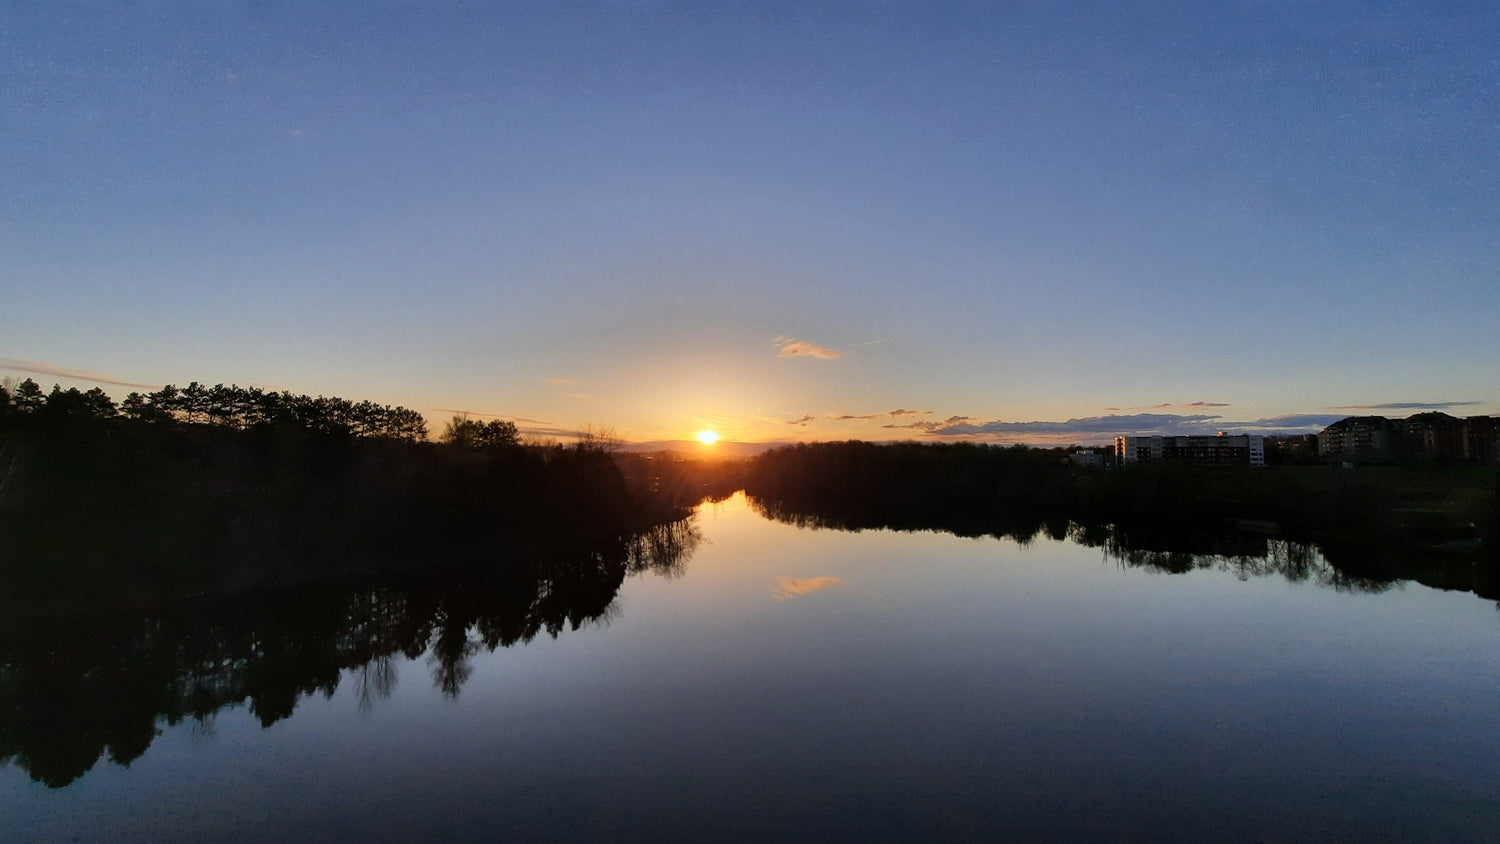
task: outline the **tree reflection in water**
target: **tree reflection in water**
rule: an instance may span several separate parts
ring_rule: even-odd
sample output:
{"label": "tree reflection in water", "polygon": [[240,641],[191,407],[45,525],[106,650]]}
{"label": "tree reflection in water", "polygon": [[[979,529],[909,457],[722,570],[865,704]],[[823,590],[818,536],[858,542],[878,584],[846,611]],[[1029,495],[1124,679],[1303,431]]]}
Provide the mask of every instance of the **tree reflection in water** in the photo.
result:
{"label": "tree reflection in water", "polygon": [[616,609],[615,598],[626,575],[647,572],[679,576],[703,535],[691,517],[590,547],[558,546],[525,558],[393,576],[379,583],[288,588],[250,600],[210,601],[152,613],[4,622],[0,630],[0,762],[14,761],[36,781],[58,788],[79,779],[104,756],[125,767],[144,754],[165,726],[190,721],[207,730],[221,708],[243,704],[266,727],[291,715],[301,699],[312,694],[333,695],[348,671],[361,708],[390,695],[397,682],[396,659],[426,656],[436,688],[455,697],[472,674],[472,656],[608,620]]}
{"label": "tree reflection in water", "polygon": [[[526,557],[391,575],[378,582],[287,588],[250,600],[210,601],[147,614],[80,615],[44,623],[13,618],[0,622],[0,762],[13,761],[38,781],[57,788],[75,781],[104,757],[126,766],[147,751],[163,726],[188,722],[209,730],[218,710],[244,704],[264,727],[288,717],[306,695],[334,695],[347,671],[362,709],[391,694],[398,680],[396,661],[426,659],[434,684],[445,696],[457,696],[471,676],[473,656],[610,620],[625,577],[649,571],[669,578],[681,575],[703,536],[690,516],[592,546],[557,545]],[[1315,545],[1262,535],[1217,531],[1171,522],[1101,524],[1071,519],[1059,512],[1021,510],[997,514],[884,506],[872,511],[838,499],[824,507],[751,496],[752,509],[772,520],[813,529],[935,530],[971,537],[992,536],[1027,544],[1045,537],[1099,549],[1119,565],[1165,573],[1220,570],[1244,579],[1273,575],[1342,591],[1380,592],[1403,579],[1495,598],[1494,570],[1465,561],[1355,544]]]}
{"label": "tree reflection in water", "polygon": [[966,537],[990,536],[1027,545],[1044,536],[1102,550],[1108,558],[1123,565],[1165,573],[1182,573],[1208,569],[1229,572],[1243,579],[1273,575],[1347,592],[1378,593],[1405,579],[1435,588],[1468,591],[1485,598],[1500,598],[1495,567],[1463,557],[1421,551],[1382,541],[1302,542],[1175,520],[1140,520],[1128,523],[1075,522],[1065,512],[1022,509],[988,512],[876,505],[842,496],[818,502],[795,501],[750,495],[750,506],[763,517],[802,528],[848,530],[940,531]]}

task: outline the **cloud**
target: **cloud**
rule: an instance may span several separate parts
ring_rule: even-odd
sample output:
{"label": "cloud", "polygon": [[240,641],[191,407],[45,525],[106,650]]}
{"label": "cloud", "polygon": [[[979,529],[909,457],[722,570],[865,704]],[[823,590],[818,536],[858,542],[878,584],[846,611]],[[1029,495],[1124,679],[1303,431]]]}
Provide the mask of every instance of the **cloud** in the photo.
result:
{"label": "cloud", "polygon": [[781,577],[777,579],[778,588],[772,595],[778,600],[784,600],[822,590],[842,584],[842,579],[831,576],[822,576],[811,578],[800,578]]}
{"label": "cloud", "polygon": [[528,428],[518,428],[518,433],[529,436],[553,438],[580,438],[584,432],[579,430],[555,427],[530,427]]}
{"label": "cloud", "polygon": [[1342,417],[1324,414],[1306,414],[1271,417],[1247,421],[1230,421],[1214,414],[1135,413],[1073,418],[1063,421],[1045,421],[1009,422],[1000,420],[981,422],[966,416],[954,416],[941,422],[919,421],[903,425],[887,424],[885,428],[918,430],[938,437],[994,437],[1008,439],[1039,437],[1142,435],[1197,435],[1228,431],[1252,433],[1277,431],[1291,433],[1307,430],[1319,430]]}
{"label": "cloud", "polygon": [[1325,409],[1334,410],[1383,410],[1440,409],[1464,407],[1480,405],[1480,401],[1450,401],[1446,402],[1397,402],[1377,404],[1344,406],[1333,406]]}
{"label": "cloud", "polygon": [[498,414],[472,411],[464,409],[430,408],[433,410],[444,413],[459,414],[474,417],[480,417],[495,418],[540,425],[550,425],[555,424],[544,420],[539,420],[505,414]]}
{"label": "cloud", "polygon": [[127,381],[101,373],[70,368],[44,362],[0,358],[0,370],[9,370],[24,373],[59,378],[80,380],[104,384],[151,389],[155,389],[161,386]]}
{"label": "cloud", "polygon": [[1174,433],[1186,427],[1210,424],[1222,418],[1214,415],[1198,414],[1187,415],[1175,414],[1137,413],[1075,418],[1060,422],[1056,421],[1005,422],[998,420],[984,423],[964,422],[946,423],[933,433],[948,435],[1003,434],[1113,434],[1142,432],[1161,433]]}
{"label": "cloud", "polygon": [[[899,408],[882,413],[868,414],[854,414],[828,415],[830,419],[842,421],[853,420],[874,420],[888,417],[895,418],[909,416],[933,414],[931,410],[918,410]],[[888,424],[886,427],[897,427]]]}
{"label": "cloud", "polygon": [[786,358],[803,356],[821,359],[832,359],[840,357],[840,353],[826,347],[793,339],[783,336],[775,339],[773,343],[779,350],[778,357]]}
{"label": "cloud", "polygon": [[960,425],[971,421],[974,417],[954,415],[940,422],[923,420],[904,424],[888,424],[881,427],[889,429],[909,429],[922,430],[931,433],[940,431],[946,427]]}
{"label": "cloud", "polygon": [[1232,406],[1228,403],[1220,402],[1197,401],[1181,404],[1175,404],[1170,402],[1148,405],[1140,405],[1127,408],[1112,406],[1100,408],[1107,413],[1117,413],[1125,409],[1134,410],[1160,410],[1172,408],[1218,408]]}
{"label": "cloud", "polygon": [[554,377],[550,377],[544,380],[550,385],[557,386],[566,386],[575,383],[574,379]]}
{"label": "cloud", "polygon": [[810,414],[798,419],[792,420],[786,420],[786,424],[790,425],[806,427],[811,422],[815,420],[814,416]]}
{"label": "cloud", "polygon": [[1228,423],[1227,427],[1237,429],[1261,429],[1274,430],[1298,428],[1314,428],[1321,429],[1345,417],[1339,415],[1321,414],[1295,414],[1266,418],[1244,423]]}
{"label": "cloud", "polygon": [[1127,408],[1115,407],[1101,408],[1107,412],[1117,412],[1123,409],[1136,411],[1143,410],[1164,410],[1174,408],[1209,408],[1230,407],[1230,403],[1201,401],[1193,401],[1195,402],[1183,403],[1165,402],[1132,406]]}

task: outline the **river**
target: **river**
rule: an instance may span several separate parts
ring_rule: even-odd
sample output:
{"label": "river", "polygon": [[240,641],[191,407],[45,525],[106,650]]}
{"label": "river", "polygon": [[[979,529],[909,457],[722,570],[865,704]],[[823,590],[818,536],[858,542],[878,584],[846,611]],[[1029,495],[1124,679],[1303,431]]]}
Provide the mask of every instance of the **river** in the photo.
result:
{"label": "river", "polygon": [[1311,549],[1269,539],[1181,565],[1043,533],[1026,542],[940,533],[814,529],[765,518],[741,495],[701,507],[670,532],[557,574],[478,583],[452,578],[439,590],[396,585],[272,597],[108,623],[74,619],[36,643],[9,627],[0,677],[0,839],[566,840],[1339,839],[1492,840],[1500,826],[1500,617],[1494,601],[1468,592],[1345,577]]}

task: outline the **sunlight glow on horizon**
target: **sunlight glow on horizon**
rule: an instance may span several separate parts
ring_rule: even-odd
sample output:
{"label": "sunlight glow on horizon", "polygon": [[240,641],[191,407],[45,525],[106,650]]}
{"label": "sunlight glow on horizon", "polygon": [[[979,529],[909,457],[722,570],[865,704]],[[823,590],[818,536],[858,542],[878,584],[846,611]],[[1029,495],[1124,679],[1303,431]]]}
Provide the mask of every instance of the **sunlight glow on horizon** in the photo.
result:
{"label": "sunlight glow on horizon", "polygon": [[518,423],[528,437],[566,442],[591,423],[625,440],[721,457],[749,445],[842,440],[1109,445],[1117,434],[1312,433],[1352,412],[1500,414],[1499,338],[1500,268],[1492,259],[1500,220],[1482,200],[1500,190],[1494,49],[1500,3],[1411,4],[1370,16],[1335,5],[1247,5],[1228,17],[1210,6],[1050,4],[822,5],[790,14],[728,4],[686,8],[644,4],[333,5],[244,16],[237,3],[154,17],[108,4],[85,16],[1,12],[0,79],[0,125],[5,165],[0,236],[13,319],[0,339],[0,375],[124,396],[168,384],[241,384],[417,409],[435,438],[455,407]]}

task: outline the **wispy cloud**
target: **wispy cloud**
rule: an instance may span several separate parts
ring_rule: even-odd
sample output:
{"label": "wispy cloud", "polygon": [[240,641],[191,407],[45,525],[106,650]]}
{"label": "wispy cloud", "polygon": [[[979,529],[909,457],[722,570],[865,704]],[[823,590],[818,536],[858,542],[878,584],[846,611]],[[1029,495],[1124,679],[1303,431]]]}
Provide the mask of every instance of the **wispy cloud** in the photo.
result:
{"label": "wispy cloud", "polygon": [[837,586],[842,583],[842,579],[831,576],[821,576],[812,578],[801,578],[779,577],[777,581],[778,588],[772,593],[777,600],[784,600]]}
{"label": "wispy cloud", "polygon": [[1445,402],[1397,402],[1365,405],[1333,406],[1326,409],[1333,410],[1411,410],[1456,408],[1480,405],[1481,401],[1449,401]]}
{"label": "wispy cloud", "polygon": [[820,345],[796,340],[789,337],[782,336],[775,339],[772,344],[779,349],[778,357],[786,358],[793,357],[811,357],[821,359],[832,359],[840,357],[839,352]]}
{"label": "wispy cloud", "polygon": [[888,417],[897,418],[921,415],[930,415],[934,411],[900,408],[881,413],[865,414],[829,414],[827,418],[837,421],[864,420],[876,420]]}
{"label": "wispy cloud", "polygon": [[575,383],[574,379],[557,377],[550,377],[544,380],[550,385],[557,386],[567,386]]}
{"label": "wispy cloud", "polygon": [[88,381],[97,383],[148,389],[155,389],[160,386],[127,381],[104,373],[77,369],[44,362],[0,358],[0,371],[13,371],[32,375]]}
{"label": "wispy cloud", "polygon": [[518,429],[518,433],[528,436],[554,438],[577,438],[584,434],[581,430],[556,427],[524,427]]}
{"label": "wispy cloud", "polygon": [[786,424],[796,426],[806,427],[806,426],[816,419],[811,413],[800,418],[792,420],[786,420]]}
{"label": "wispy cloud", "polygon": [[473,411],[465,409],[431,408],[433,410],[444,413],[460,414],[475,417],[495,418],[540,425],[550,425],[555,424],[544,420],[539,420],[505,414],[501,414]]}
{"label": "wispy cloud", "polygon": [[1193,401],[1195,402],[1181,403],[1165,402],[1124,407],[1105,407],[1101,409],[1107,412],[1118,412],[1122,410],[1138,411],[1143,410],[1165,410],[1175,408],[1191,409],[1196,408],[1218,408],[1232,406],[1228,403],[1205,401]]}

